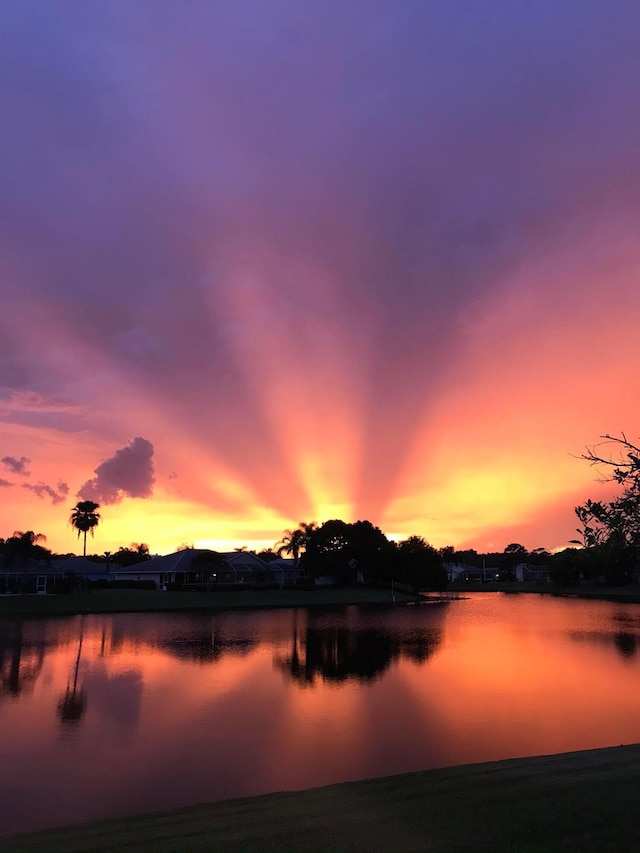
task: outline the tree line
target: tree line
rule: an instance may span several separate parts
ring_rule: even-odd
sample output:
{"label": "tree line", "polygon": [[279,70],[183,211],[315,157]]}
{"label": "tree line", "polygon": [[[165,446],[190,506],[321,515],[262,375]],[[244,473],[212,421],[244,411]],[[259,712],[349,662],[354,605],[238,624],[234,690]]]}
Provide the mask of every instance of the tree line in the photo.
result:
{"label": "tree line", "polygon": [[447,585],[447,573],[444,567],[442,553],[419,536],[412,536],[400,542],[391,540],[367,519],[349,523],[339,519],[331,519],[322,524],[301,522],[296,529],[285,531],[281,540],[271,549],[260,552],[256,555],[269,561],[285,554],[289,554],[308,577],[330,576],[338,583],[346,586],[364,582],[403,583],[415,589],[443,590]]}

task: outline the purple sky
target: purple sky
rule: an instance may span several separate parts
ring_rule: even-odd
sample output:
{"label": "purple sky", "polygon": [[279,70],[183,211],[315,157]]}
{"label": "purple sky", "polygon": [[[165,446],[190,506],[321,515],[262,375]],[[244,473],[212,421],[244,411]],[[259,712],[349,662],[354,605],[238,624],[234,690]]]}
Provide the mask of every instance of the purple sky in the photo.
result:
{"label": "purple sky", "polygon": [[[37,2],[5,0],[0,9],[1,181],[0,456],[32,459],[33,475],[26,488],[5,466],[1,536],[23,528],[43,529],[56,543],[70,539],[65,515],[42,488],[70,484],[69,504],[99,467],[131,447],[144,448],[139,484],[115,479],[109,487],[123,506],[104,515],[104,540],[156,538],[140,525],[167,531],[162,551],[182,540],[270,540],[302,518],[367,517],[390,532],[419,533],[439,544],[500,536],[514,524],[530,523],[549,548],[573,536],[570,510],[592,475],[579,468],[506,515],[457,518],[454,498],[470,463],[448,444],[447,400],[469,380],[468,411],[456,409],[462,447],[475,449],[498,476],[486,489],[527,494],[529,470],[512,471],[504,457],[517,432],[513,457],[545,435],[539,453],[555,465],[605,431],[634,430],[640,408],[617,368],[637,364],[615,324],[640,319],[638,274],[640,210],[640,5],[636,2],[270,2]],[[598,387],[590,408],[564,407],[563,383],[570,386],[580,363],[593,376],[592,359],[605,370],[600,379],[613,397],[624,386],[634,399],[606,414]],[[532,392],[531,407],[541,421],[522,437],[522,423],[504,423],[514,388],[536,384],[541,370],[555,382],[554,395]],[[558,501],[566,535],[534,519]],[[478,427],[499,412],[504,431],[479,440]],[[540,365],[516,361],[532,340],[541,351]],[[442,446],[439,469],[424,450]],[[490,352],[499,352],[498,365],[481,367]],[[505,385],[500,363],[515,373]],[[565,326],[569,349],[557,348]]]}

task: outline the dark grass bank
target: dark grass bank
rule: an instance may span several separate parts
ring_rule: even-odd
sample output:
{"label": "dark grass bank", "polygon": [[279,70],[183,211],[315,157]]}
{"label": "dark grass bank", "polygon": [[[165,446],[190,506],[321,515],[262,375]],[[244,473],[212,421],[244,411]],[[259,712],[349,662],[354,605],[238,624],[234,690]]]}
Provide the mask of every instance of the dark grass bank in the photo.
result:
{"label": "dark grass bank", "polygon": [[640,851],[640,823],[637,810],[637,788],[640,777],[640,745],[620,747],[441,769],[288,793],[279,793],[8,837],[0,837],[0,853],[191,853],[296,853],[370,853],[374,851],[394,853],[476,853],[551,853],[633,853]]}
{"label": "dark grass bank", "polygon": [[[314,590],[240,590],[203,592],[195,591],[163,591],[132,589],[100,589],[64,595],[0,595],[0,616],[44,616],[133,612],[158,612],[198,610],[222,610],[346,605],[355,604],[391,604],[392,600],[390,590],[368,588],[342,589],[321,587]],[[416,599],[412,596],[398,591],[395,596],[397,602],[402,604]]]}

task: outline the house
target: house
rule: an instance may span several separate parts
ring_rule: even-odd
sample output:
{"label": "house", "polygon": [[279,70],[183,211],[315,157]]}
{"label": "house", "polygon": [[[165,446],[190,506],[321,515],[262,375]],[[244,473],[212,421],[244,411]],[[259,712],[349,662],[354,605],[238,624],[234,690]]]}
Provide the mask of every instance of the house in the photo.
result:
{"label": "house", "polygon": [[4,554],[0,554],[0,594],[37,593],[43,594],[60,590],[66,582],[65,571],[50,561],[29,559],[25,561],[16,559],[12,560]]}
{"label": "house", "polygon": [[[504,578],[504,569],[486,566],[482,568],[456,563],[444,563],[450,582],[460,581],[465,582],[487,582],[500,579],[501,570]],[[541,566],[524,563],[520,563],[514,568],[515,582],[547,582],[549,577],[549,570],[547,566]]]}
{"label": "house", "polygon": [[523,581],[545,583],[549,582],[549,568],[545,565],[534,565],[522,563],[515,566],[515,573],[517,581]]}
{"label": "house", "polygon": [[275,580],[281,587],[285,585],[298,583],[306,577],[304,571],[296,564],[296,560],[292,558],[279,558],[268,563],[268,565],[274,572]]}
{"label": "house", "polygon": [[186,549],[166,556],[157,556],[126,567],[121,567],[113,563],[95,563],[83,557],[53,558],[49,560],[29,560],[26,564],[10,561],[0,553],[0,593],[31,592],[47,593],[68,591],[69,585],[77,579],[88,581],[150,581],[161,591],[176,585],[180,587],[237,587],[276,584],[280,586],[295,583],[303,577],[303,573],[295,564],[294,560],[280,559],[267,563],[252,553],[244,551],[218,553],[207,549]]}
{"label": "house", "polygon": [[498,567],[485,567],[479,568],[465,564],[449,563],[445,563],[444,567],[447,572],[447,575],[450,582],[462,581],[467,582],[485,582],[497,579],[499,572]]}
{"label": "house", "polygon": [[278,584],[293,582],[300,572],[290,565],[294,561],[278,560],[267,563],[252,553],[244,551],[223,552],[219,553],[204,549],[186,549],[169,555],[158,556],[124,568],[116,568],[110,576],[115,580],[153,580],[158,589],[165,590],[175,584],[186,586],[201,586],[205,584],[209,587]]}

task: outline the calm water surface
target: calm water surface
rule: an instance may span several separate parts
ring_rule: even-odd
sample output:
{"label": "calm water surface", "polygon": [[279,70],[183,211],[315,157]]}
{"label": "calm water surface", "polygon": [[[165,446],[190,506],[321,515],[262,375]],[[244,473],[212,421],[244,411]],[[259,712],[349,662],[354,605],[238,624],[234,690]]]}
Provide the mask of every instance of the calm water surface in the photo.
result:
{"label": "calm water surface", "polygon": [[286,610],[208,615],[197,614],[88,616],[51,620],[0,620],[0,832],[16,831],[213,800],[464,763],[640,742],[640,606],[521,595],[481,594],[438,607],[365,609],[351,607],[328,611]]}

